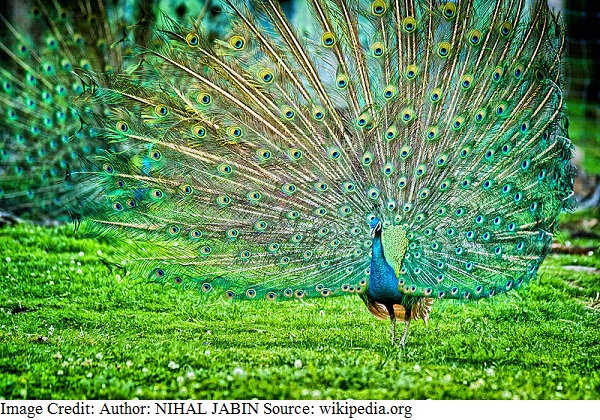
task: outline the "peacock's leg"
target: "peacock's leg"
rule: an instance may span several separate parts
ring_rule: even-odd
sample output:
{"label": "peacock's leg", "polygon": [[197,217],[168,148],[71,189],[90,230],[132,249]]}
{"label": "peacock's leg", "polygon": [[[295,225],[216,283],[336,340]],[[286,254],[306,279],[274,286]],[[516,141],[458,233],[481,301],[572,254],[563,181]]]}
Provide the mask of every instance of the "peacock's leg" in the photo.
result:
{"label": "peacock's leg", "polygon": [[396,334],[395,330],[396,322],[395,312],[392,304],[388,306],[386,306],[386,308],[389,314],[391,322],[392,341],[392,345],[394,345],[396,340]]}
{"label": "peacock's leg", "polygon": [[405,320],[405,326],[403,335],[400,341],[400,346],[404,347],[405,343],[405,339],[407,335],[408,330],[411,319],[411,308],[406,306],[405,311],[405,317],[404,322]]}

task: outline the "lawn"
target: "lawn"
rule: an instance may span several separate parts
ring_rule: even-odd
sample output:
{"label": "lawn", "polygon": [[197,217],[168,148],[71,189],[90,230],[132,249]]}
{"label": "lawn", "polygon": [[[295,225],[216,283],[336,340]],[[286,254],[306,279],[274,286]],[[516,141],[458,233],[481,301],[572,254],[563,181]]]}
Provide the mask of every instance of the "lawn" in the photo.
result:
{"label": "lawn", "polygon": [[72,226],[53,228],[21,224],[0,229],[0,398],[13,399],[277,399],[324,398],[347,399],[600,399],[600,259],[597,251],[598,211],[566,217],[560,242],[568,241],[572,232],[589,239],[570,240],[570,245],[589,248],[575,254],[550,254],[536,278],[528,287],[488,300],[466,303],[436,301],[429,324],[412,323],[405,349],[390,346],[389,325],[372,317],[357,296],[289,302],[230,302],[223,299],[206,300],[199,292],[145,282],[132,278],[110,258],[115,244],[74,233]]}

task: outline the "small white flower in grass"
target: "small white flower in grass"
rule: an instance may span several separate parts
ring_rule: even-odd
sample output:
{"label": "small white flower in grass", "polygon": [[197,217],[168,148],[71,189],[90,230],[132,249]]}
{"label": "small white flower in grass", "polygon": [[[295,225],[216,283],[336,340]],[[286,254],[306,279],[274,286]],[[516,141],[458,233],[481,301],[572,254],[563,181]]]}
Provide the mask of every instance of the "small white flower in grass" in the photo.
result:
{"label": "small white flower in grass", "polygon": [[81,269],[79,269],[75,272],[78,274],[82,274],[83,273]]}
{"label": "small white flower in grass", "polygon": [[61,369],[57,371],[57,375],[63,375],[64,373],[65,372]]}
{"label": "small white flower in grass", "polygon": [[11,258],[10,257],[6,257],[5,261],[6,259],[6,262],[10,263],[11,262]]}
{"label": "small white flower in grass", "polygon": [[97,353],[96,356],[97,359],[101,360],[103,356],[102,353]]}
{"label": "small white flower in grass", "polygon": [[97,255],[100,256],[102,255],[102,250],[97,250]]}
{"label": "small white flower in grass", "polygon": [[207,357],[209,357],[211,353],[210,350],[205,350],[204,355]]}
{"label": "small white flower in grass", "polygon": [[61,359],[62,357],[61,353],[59,352],[57,352],[53,357],[57,359]]}
{"label": "small white flower in grass", "polygon": [[298,359],[294,361],[294,367],[300,369],[298,368],[302,368],[303,364],[302,366],[302,361]]}
{"label": "small white flower in grass", "polygon": [[139,396],[141,396],[143,394],[143,390],[140,388],[139,387],[136,391],[136,395]]}
{"label": "small white flower in grass", "polygon": [[170,361],[168,365],[169,368],[172,369],[178,369],[179,367],[179,365],[173,361]]}
{"label": "small white flower in grass", "polygon": [[196,377],[194,372],[192,371],[188,371],[186,374],[187,379],[192,380],[196,378],[194,377]]}
{"label": "small white flower in grass", "polygon": [[419,372],[421,369],[419,364],[417,364],[419,363],[415,364],[414,368],[413,368],[415,372]]}
{"label": "small white flower in grass", "polygon": [[495,372],[493,368],[489,368],[487,369],[486,370],[486,375],[491,377],[495,375]]}
{"label": "small white flower in grass", "polygon": [[129,367],[131,367],[133,363],[132,362],[131,360],[127,360],[126,362],[126,366]]}
{"label": "small white flower in grass", "polygon": [[179,384],[182,384],[184,381],[184,377],[182,376],[178,376],[177,379],[176,379]]}
{"label": "small white flower in grass", "polygon": [[80,251],[78,254],[79,257],[83,257],[85,255],[83,251]]}
{"label": "small white flower in grass", "polygon": [[143,374],[144,373],[148,373],[149,371],[149,369],[145,367],[142,369]]}
{"label": "small white flower in grass", "polygon": [[92,378],[93,376],[92,372],[90,372],[85,376],[88,378]]}
{"label": "small white flower in grass", "polygon": [[312,397],[315,399],[320,399],[322,398],[321,393],[322,392],[318,390],[314,390],[312,393]]}
{"label": "small white flower in grass", "polygon": [[246,376],[246,373],[243,368],[239,367],[235,367],[233,371],[233,375],[242,377]]}

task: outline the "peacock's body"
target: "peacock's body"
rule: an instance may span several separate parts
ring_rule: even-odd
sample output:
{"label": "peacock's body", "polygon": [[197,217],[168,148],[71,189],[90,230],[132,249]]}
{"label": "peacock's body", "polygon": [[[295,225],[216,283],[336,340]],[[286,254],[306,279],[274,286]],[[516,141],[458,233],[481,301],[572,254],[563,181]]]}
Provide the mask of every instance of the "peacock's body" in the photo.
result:
{"label": "peacock's body", "polygon": [[166,18],[146,46],[132,47],[145,57],[134,76],[86,72],[82,77],[89,80],[85,104],[76,103],[94,141],[116,149],[94,158],[71,177],[83,192],[71,212],[95,233],[128,239],[136,244],[118,248],[135,276],[197,288],[203,293],[254,300],[294,299],[358,293],[376,317],[405,320],[404,341],[410,319],[427,318],[433,298],[478,299],[516,288],[533,278],[549,249],[558,214],[567,206],[572,184],[571,146],[566,133],[563,109],[561,56],[565,33],[544,1],[408,0],[380,1],[311,0],[313,29],[306,38],[297,34],[275,0],[252,1],[252,11],[239,1],[229,3],[232,32],[221,41],[208,41],[200,26],[184,27]]}

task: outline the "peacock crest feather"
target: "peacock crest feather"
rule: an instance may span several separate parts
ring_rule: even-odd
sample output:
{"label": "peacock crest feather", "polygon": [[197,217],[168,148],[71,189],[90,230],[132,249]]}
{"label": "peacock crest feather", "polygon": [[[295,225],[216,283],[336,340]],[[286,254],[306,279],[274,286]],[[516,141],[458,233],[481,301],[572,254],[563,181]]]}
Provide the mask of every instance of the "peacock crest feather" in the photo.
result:
{"label": "peacock crest feather", "polygon": [[95,234],[130,240],[118,250],[135,276],[163,283],[173,283],[229,298],[279,300],[359,294],[376,317],[390,317],[394,331],[396,316],[405,318],[404,342],[410,319],[427,319],[433,298],[479,299],[519,287],[533,278],[549,249],[558,214],[568,206],[572,185],[571,146],[565,127],[561,58],[564,47],[564,30],[544,1],[506,0],[490,1],[376,1],[310,0],[314,30],[300,37],[275,0],[251,1],[251,5],[229,0],[230,35],[211,42],[200,25],[185,26],[165,17],[147,44],[129,47],[145,58],[136,70],[136,76],[85,71],[87,99],[79,111],[93,141],[113,147],[70,176],[83,190],[71,211]]}

